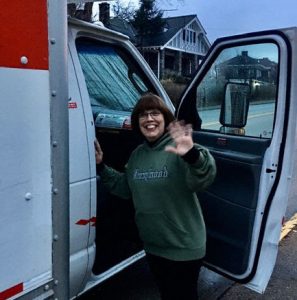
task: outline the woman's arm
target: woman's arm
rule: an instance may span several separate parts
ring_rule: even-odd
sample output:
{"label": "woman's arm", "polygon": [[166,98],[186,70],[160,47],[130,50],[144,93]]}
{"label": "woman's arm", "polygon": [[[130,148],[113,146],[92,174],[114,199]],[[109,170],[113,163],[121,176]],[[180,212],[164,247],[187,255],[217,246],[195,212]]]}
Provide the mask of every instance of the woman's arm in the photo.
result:
{"label": "woman's arm", "polygon": [[164,150],[180,156],[185,163],[186,175],[186,181],[189,188],[194,191],[202,190],[209,186],[213,181],[215,177],[216,173],[216,169],[215,160],[207,149],[197,144],[194,144],[192,137],[192,126],[189,124],[184,124],[183,122],[179,122],[175,121],[169,125],[168,130],[174,142],[174,146],[167,146]]}
{"label": "woman's arm", "polygon": [[97,167],[97,172],[99,173],[101,181],[110,193],[111,193],[122,198],[131,198],[131,193],[127,180],[126,173],[124,172],[119,172],[112,168],[107,166],[103,163],[103,152],[99,143],[97,139],[94,141],[95,149],[95,155]]}

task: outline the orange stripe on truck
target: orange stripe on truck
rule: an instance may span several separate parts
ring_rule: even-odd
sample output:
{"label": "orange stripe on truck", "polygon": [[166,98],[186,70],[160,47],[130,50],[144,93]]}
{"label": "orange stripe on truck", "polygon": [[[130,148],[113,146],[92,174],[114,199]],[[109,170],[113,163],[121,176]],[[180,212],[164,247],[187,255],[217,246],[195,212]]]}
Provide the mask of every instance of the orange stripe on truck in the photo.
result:
{"label": "orange stripe on truck", "polygon": [[48,30],[47,7],[47,0],[30,0],[25,2],[21,0],[14,0],[12,1],[5,1],[5,9],[0,9],[0,18],[1,22],[0,31],[0,67],[48,70],[49,66],[48,51]]}

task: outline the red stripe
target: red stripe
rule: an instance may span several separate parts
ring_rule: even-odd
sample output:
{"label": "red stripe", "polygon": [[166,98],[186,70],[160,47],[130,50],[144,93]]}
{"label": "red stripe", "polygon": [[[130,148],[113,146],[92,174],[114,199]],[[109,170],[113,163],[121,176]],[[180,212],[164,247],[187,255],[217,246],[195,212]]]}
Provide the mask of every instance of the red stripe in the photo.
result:
{"label": "red stripe", "polygon": [[[0,18],[1,22],[0,31],[0,67],[4,67],[28,69],[33,69],[48,70],[48,30],[47,7],[47,0],[33,0],[27,1],[16,0],[12,1],[5,1],[0,10]],[[21,57],[26,57],[28,61],[25,65],[21,63]]]}
{"label": "red stripe", "polygon": [[19,293],[23,292],[23,283],[21,283],[17,285],[6,290],[2,292],[0,292],[0,300],[4,300],[14,296]]}
{"label": "red stripe", "polygon": [[77,103],[75,102],[69,102],[68,104],[68,108],[71,109],[76,109],[77,107]]}
{"label": "red stripe", "polygon": [[91,226],[95,227],[96,225],[96,217],[92,217],[90,220],[90,222],[93,224]]}
{"label": "red stripe", "polygon": [[96,217],[93,217],[88,220],[86,219],[81,219],[74,224],[81,225],[86,225],[90,223],[94,223],[90,226],[95,226],[96,224]]}
{"label": "red stripe", "polygon": [[78,221],[75,223],[78,225],[87,225],[89,222],[89,220],[82,219]]}

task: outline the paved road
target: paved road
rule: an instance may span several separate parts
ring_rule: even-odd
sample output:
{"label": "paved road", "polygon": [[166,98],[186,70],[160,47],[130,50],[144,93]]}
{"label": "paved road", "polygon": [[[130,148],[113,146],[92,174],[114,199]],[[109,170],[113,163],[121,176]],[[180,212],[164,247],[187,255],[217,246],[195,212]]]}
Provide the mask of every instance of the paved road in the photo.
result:
{"label": "paved road", "polygon": [[[296,225],[281,242],[279,249],[279,253],[275,269],[265,293],[261,295],[254,292],[241,285],[233,283],[233,282],[205,269],[202,270],[198,285],[200,289],[200,300],[255,300],[259,299],[264,300],[284,300],[297,299],[297,227]],[[153,281],[144,258],[136,264],[87,294],[78,300],[156,300],[160,300],[157,289]]]}
{"label": "paved road", "polygon": [[[245,134],[248,136],[262,137],[267,138],[271,138],[273,124],[275,105],[273,101],[263,104],[251,104],[249,108],[249,113],[247,123],[245,127]],[[220,117],[220,109],[211,109],[205,110],[200,112],[200,116],[202,120],[202,128],[205,129],[216,130],[220,130],[221,125],[219,121]]]}
{"label": "paved road", "polygon": [[279,253],[276,265],[270,281],[266,290],[264,294],[261,295],[249,290],[246,288],[236,284],[231,287],[224,292],[218,299],[223,300],[229,300],[248,299],[259,300],[257,299],[266,300],[296,300],[297,298],[297,227],[289,233],[289,235],[283,239],[280,245],[279,249]]}

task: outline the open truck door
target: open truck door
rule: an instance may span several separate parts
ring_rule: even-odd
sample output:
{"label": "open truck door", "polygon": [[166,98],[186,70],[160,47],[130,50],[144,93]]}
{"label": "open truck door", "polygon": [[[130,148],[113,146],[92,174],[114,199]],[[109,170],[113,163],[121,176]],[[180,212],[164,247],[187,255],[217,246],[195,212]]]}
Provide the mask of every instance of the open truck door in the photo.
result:
{"label": "open truck door", "polygon": [[217,176],[212,186],[204,192],[198,195],[204,212],[208,238],[205,266],[238,282],[244,283],[258,292],[264,292],[274,267],[277,254],[281,228],[288,201],[296,208],[296,153],[296,93],[296,87],[293,83],[296,79],[296,58],[291,54],[296,52],[296,28],[277,31],[270,31],[219,39],[215,42],[191,83],[185,91],[177,111],[177,117],[193,124],[194,130],[193,136],[195,141],[209,148],[217,163]]}

